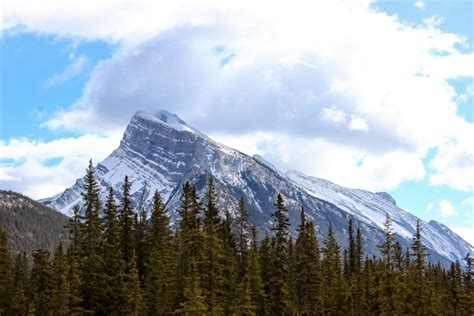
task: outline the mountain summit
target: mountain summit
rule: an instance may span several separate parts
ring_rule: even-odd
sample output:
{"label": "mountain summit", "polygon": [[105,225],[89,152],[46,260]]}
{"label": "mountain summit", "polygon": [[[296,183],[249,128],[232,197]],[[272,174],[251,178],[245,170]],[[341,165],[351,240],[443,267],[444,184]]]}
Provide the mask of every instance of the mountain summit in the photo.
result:
{"label": "mountain summit", "polygon": [[[236,212],[239,198],[243,197],[253,222],[263,231],[272,227],[272,216],[274,199],[279,192],[285,197],[293,233],[297,228],[301,206],[305,208],[309,219],[314,221],[320,241],[326,234],[330,224],[335,230],[337,239],[343,247],[347,246],[346,226],[351,217],[355,226],[360,228],[364,237],[365,251],[372,255],[380,255],[377,246],[383,239],[383,224],[386,212],[391,216],[396,237],[404,246],[408,246],[415,229],[417,217],[397,207],[395,200],[387,193],[344,188],[324,179],[314,178],[297,171],[281,172],[259,156],[251,157],[214,141],[197,130],[189,126],[176,115],[163,110],[154,115],[140,111],[135,113],[125,131],[119,147],[97,165],[96,176],[104,197],[108,187],[113,187],[119,199],[123,179],[127,174],[132,184],[131,194],[135,205],[150,201],[154,191],[158,189],[169,210],[172,221],[176,222],[180,196],[183,184],[188,180],[203,194],[208,176],[214,177],[222,211]],[[429,249],[431,262],[439,260],[445,265],[454,260],[459,260],[469,252],[473,253],[473,247],[443,225],[434,221],[422,222],[424,242]],[[56,196],[41,200],[45,204],[69,215],[73,205],[80,203],[84,180],[80,178],[72,186]]]}

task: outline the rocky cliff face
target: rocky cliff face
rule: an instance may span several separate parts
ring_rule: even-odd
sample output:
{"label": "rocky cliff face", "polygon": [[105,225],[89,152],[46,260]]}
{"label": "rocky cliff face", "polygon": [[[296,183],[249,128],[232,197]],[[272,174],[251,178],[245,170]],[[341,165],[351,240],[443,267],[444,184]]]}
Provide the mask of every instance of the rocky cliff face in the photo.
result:
{"label": "rocky cliff face", "polygon": [[[290,171],[284,175],[270,164],[258,156],[251,157],[216,142],[189,126],[175,115],[162,110],[155,116],[142,112],[136,112],[126,130],[120,145],[110,156],[97,165],[96,175],[104,196],[108,187],[112,186],[119,196],[124,175],[128,175],[132,183],[132,196],[136,205],[143,197],[145,202],[149,202],[155,189],[160,192],[170,212],[173,222],[177,220],[176,208],[178,208],[182,185],[187,181],[194,185],[203,193],[207,179],[211,174],[215,179],[222,211],[228,211],[232,214],[236,211],[238,199],[242,196],[251,215],[252,221],[258,225],[261,232],[272,227],[273,202],[277,193],[282,193],[286,201],[293,233],[298,225],[300,208],[304,207],[309,216],[315,223],[320,241],[324,237],[330,224],[335,228],[337,238],[344,248],[346,244],[346,229],[349,218],[353,218],[355,226],[361,228],[365,241],[367,254],[379,255],[377,246],[383,239],[382,226],[387,211],[394,220],[394,228],[398,238],[404,245],[408,245],[417,220],[415,216],[397,207],[394,199],[386,193],[382,192],[375,193],[344,188],[336,185],[326,180],[309,177],[297,171]],[[472,252],[472,247],[443,225],[432,221],[428,223],[423,223],[425,242],[430,250],[432,260],[440,260],[445,263],[462,258],[468,251]],[[40,201],[66,214],[70,214],[71,207],[82,200],[80,193],[83,187],[83,179],[78,179],[74,185],[58,195]],[[142,193],[146,186],[146,194]]]}

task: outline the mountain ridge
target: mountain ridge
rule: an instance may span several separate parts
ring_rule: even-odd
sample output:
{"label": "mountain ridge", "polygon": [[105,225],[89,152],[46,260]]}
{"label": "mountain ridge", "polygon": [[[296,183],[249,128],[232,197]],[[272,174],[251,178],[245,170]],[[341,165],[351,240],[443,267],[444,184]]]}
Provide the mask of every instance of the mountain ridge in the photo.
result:
{"label": "mountain ridge", "polygon": [[[286,200],[293,232],[296,230],[300,207],[304,207],[318,228],[318,237],[323,238],[330,224],[335,228],[338,241],[345,246],[345,231],[348,219],[353,218],[366,234],[366,243],[369,249],[369,254],[378,255],[377,245],[382,240],[381,230],[386,210],[394,218],[394,226],[397,237],[404,245],[408,245],[416,222],[417,217],[396,206],[396,201],[387,193],[344,188],[329,181],[308,176],[298,171],[290,171],[283,173],[258,155],[252,157],[215,141],[188,125],[176,115],[162,110],[155,116],[142,111],[135,113],[125,131],[120,146],[104,160],[97,164],[96,175],[104,196],[107,187],[112,186],[120,199],[120,187],[126,173],[132,182],[132,197],[136,203],[145,185],[148,192],[145,200],[150,200],[152,194],[156,189],[160,192],[170,212],[173,221],[177,220],[176,210],[179,205],[179,198],[183,181],[188,181],[203,192],[207,176],[212,175],[215,179],[223,210],[235,211],[240,196],[244,196],[252,219],[261,230],[270,229],[272,222],[273,200],[277,193],[282,193]],[[427,231],[425,239],[431,251],[434,260],[442,258],[448,261],[458,260],[468,251],[472,252],[472,246],[444,226],[422,222]],[[83,179],[78,179],[73,186],[53,197],[41,200],[41,202],[65,213],[80,200],[80,192],[83,186]]]}

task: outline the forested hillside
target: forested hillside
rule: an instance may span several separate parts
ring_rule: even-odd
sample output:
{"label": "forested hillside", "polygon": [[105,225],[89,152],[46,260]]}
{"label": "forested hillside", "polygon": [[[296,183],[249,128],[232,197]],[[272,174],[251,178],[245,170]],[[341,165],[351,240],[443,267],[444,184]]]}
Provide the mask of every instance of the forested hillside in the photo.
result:
{"label": "forested hillside", "polygon": [[68,220],[66,216],[31,199],[21,194],[9,191],[0,190],[0,227],[7,231],[9,236],[9,243],[13,252],[25,252],[31,255],[36,249],[41,248],[51,251],[58,246],[60,240],[67,241],[67,229],[64,227]]}
{"label": "forested hillside", "polygon": [[307,219],[302,208],[297,238],[293,241],[289,234],[289,223],[284,197],[278,193],[275,201],[272,230],[258,243],[256,226],[250,224],[245,205],[245,196],[241,197],[235,220],[227,213],[222,214],[217,206],[214,180],[209,177],[204,199],[200,199],[197,190],[186,182],[183,186],[179,210],[179,220],[176,231],[171,230],[169,217],[158,192],[153,196],[151,217],[142,209],[134,210],[131,205],[129,179],[125,177],[120,200],[116,202],[111,188],[106,201],[100,201],[99,188],[94,176],[94,169],[90,163],[85,179],[81,216],[77,205],[69,222],[70,240],[67,249],[60,245],[53,254],[41,248],[34,253],[32,270],[28,271],[24,257],[20,254],[13,258],[7,246],[5,233],[0,230],[0,315],[80,315],[87,314],[110,315],[410,315],[473,315],[474,299],[472,259],[467,253],[464,262],[453,262],[448,270],[426,262],[427,251],[423,242],[422,227],[418,224],[410,247],[403,249],[394,237],[391,219],[388,214],[385,223],[385,240],[379,245],[380,258],[364,256],[364,237],[359,228],[348,222],[348,248],[341,249],[330,225],[323,240],[317,240],[314,223]]}

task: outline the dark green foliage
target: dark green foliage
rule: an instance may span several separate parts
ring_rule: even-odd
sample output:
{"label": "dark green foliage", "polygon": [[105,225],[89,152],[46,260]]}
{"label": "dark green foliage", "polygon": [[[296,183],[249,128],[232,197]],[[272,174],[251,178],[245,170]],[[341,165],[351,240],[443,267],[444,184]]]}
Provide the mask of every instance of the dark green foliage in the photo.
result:
{"label": "dark green foliage", "polygon": [[28,290],[28,261],[27,256],[25,252],[21,253],[18,253],[15,258],[13,268],[13,282],[12,299],[11,303],[10,312],[13,315],[25,315],[28,310],[28,302],[27,298]]}
{"label": "dark green foliage", "polygon": [[150,315],[162,315],[172,313],[176,292],[176,278],[174,274],[176,270],[175,252],[173,245],[173,238],[170,226],[170,221],[162,201],[159,192],[154,192],[152,210],[150,221],[150,228],[146,237],[146,241],[147,253],[149,254],[148,259],[145,263],[146,273],[146,278],[144,284],[145,293],[144,294],[146,306]]}
{"label": "dark green foliage", "polygon": [[[364,258],[363,239],[360,229],[353,226],[352,219],[348,224],[348,249],[340,249],[331,225],[320,252],[314,225],[301,210],[301,221],[294,244],[288,230],[289,224],[283,197],[279,194],[275,204],[274,225],[258,246],[256,226],[251,226],[241,198],[235,220],[225,210],[220,217],[214,180],[209,180],[204,200],[200,201],[196,189],[187,183],[183,185],[178,224],[173,234],[168,215],[160,195],[156,192],[151,206],[140,205],[135,209],[131,206],[129,180],[125,179],[120,207],[116,206],[111,188],[101,211],[98,186],[94,178],[94,169],[90,163],[86,173],[82,205],[73,207],[73,217],[68,221],[69,239],[66,252],[60,243],[51,259],[47,250],[41,248],[34,253],[31,268],[27,253],[11,254],[5,231],[0,228],[0,315],[294,315],[473,315],[473,259],[468,253],[463,263],[455,262],[447,272],[439,265],[426,263],[426,248],[422,241],[421,227],[418,223],[410,248],[405,251],[394,237],[389,216],[385,224],[385,238],[380,244],[381,258]],[[152,209],[149,220],[144,209]]]}
{"label": "dark green foliage", "polygon": [[67,222],[68,218],[64,215],[46,206],[19,193],[0,190],[0,226],[8,232],[9,238],[9,245],[12,253],[25,252],[30,256],[36,249],[41,248],[45,249],[51,252],[56,248],[60,241],[67,241],[67,229],[64,227]]}
{"label": "dark green foliage", "polygon": [[292,300],[298,314],[303,315],[309,315],[316,311],[321,309],[322,303],[320,299],[321,295],[321,281],[320,258],[319,248],[313,224],[306,220],[304,209],[301,209],[301,222],[299,228],[299,234],[295,244],[291,263],[290,273]]}
{"label": "dark green foliage", "polygon": [[124,270],[122,258],[122,254],[120,244],[120,224],[118,218],[117,207],[115,202],[113,189],[110,187],[105,207],[104,216],[104,250],[103,248],[105,272],[107,280],[106,298],[104,304],[106,313],[111,314],[115,314],[120,312],[120,302],[123,291],[123,276]]}
{"label": "dark green foliage", "polygon": [[239,205],[237,215],[235,222],[236,230],[237,261],[237,278],[239,282],[245,273],[245,269],[247,265],[248,250],[249,238],[249,215],[245,207],[243,197],[241,197],[239,201]]}
{"label": "dark green foliage", "polygon": [[7,242],[7,235],[5,231],[0,227],[0,315],[5,314],[9,309],[11,305],[12,301],[13,277],[11,267],[11,256],[9,248]]}
{"label": "dark green foliage", "polygon": [[82,194],[84,203],[83,207],[84,211],[84,222],[82,226],[80,244],[79,258],[81,283],[82,289],[82,302],[83,306],[86,311],[103,311],[107,286],[107,282],[104,266],[103,249],[102,220],[100,216],[100,208],[99,187],[94,176],[95,171],[91,160],[89,166],[86,172],[84,192]]}
{"label": "dark green foliage", "polygon": [[328,231],[327,238],[325,239],[322,251],[323,255],[323,259],[321,263],[322,278],[323,292],[322,296],[323,306],[322,308],[325,313],[333,314],[342,314],[345,307],[344,302],[344,285],[341,271],[340,248],[336,240],[332,226],[330,226]]}
{"label": "dark green foliage", "polygon": [[120,208],[120,225],[121,229],[120,242],[122,255],[125,262],[129,262],[134,255],[136,246],[135,243],[134,220],[134,214],[131,202],[130,195],[130,191],[131,185],[128,179],[128,176],[125,176],[124,182],[122,188],[122,198]]}
{"label": "dark green foliage", "polygon": [[221,223],[219,216],[219,210],[216,204],[216,194],[213,179],[209,177],[206,198],[206,206],[204,209],[204,242],[201,278],[201,283],[208,307],[209,313],[214,314],[220,314],[224,313],[225,304],[224,293],[225,282],[224,269],[224,241],[219,231]]}
{"label": "dark green foliage", "polygon": [[49,251],[42,249],[38,249],[33,255],[33,264],[30,281],[30,288],[29,307],[30,311],[34,310],[35,315],[47,315],[51,313],[51,296],[53,287],[51,265],[49,261]]}
{"label": "dark green foliage", "polygon": [[177,234],[177,244],[176,246],[178,254],[177,277],[177,294],[175,306],[179,308],[184,299],[184,290],[187,283],[189,286],[189,277],[193,269],[200,271],[203,258],[203,250],[204,236],[202,230],[202,225],[199,216],[201,210],[201,206],[195,189],[188,183],[183,184],[183,192],[181,198],[181,205],[178,211],[180,216],[179,227]]}
{"label": "dark green foliage", "polygon": [[272,215],[276,221],[275,225],[272,229],[275,233],[272,239],[271,256],[271,265],[270,288],[269,294],[270,308],[270,313],[273,315],[284,315],[290,313],[290,302],[288,281],[289,248],[288,232],[289,222],[287,215],[287,211],[285,207],[283,197],[279,194],[278,194],[275,205],[276,209]]}
{"label": "dark green foliage", "polygon": [[70,287],[68,276],[68,264],[66,256],[65,256],[62,244],[60,244],[55,252],[53,261],[52,265],[51,290],[51,296],[50,307],[55,315],[69,315]]}

